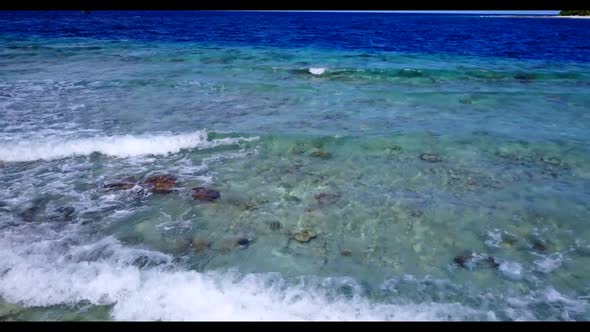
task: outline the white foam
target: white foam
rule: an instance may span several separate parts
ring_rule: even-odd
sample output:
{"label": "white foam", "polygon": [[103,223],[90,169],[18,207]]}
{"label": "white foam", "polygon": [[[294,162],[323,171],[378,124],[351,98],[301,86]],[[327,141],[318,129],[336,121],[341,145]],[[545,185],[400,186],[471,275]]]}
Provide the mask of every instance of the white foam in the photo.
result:
{"label": "white foam", "polygon": [[318,67],[311,67],[313,68],[309,68],[309,72],[314,75],[323,75],[326,70],[326,68]]}
{"label": "white foam", "polygon": [[484,243],[489,246],[492,247],[500,248],[503,239],[502,235],[502,231],[498,229],[494,229],[493,231],[488,231],[487,235],[489,237]]}
{"label": "white foam", "polygon": [[204,130],[186,134],[168,134],[135,136],[131,135],[113,136],[100,136],[89,138],[80,138],[68,139],[61,137],[50,137],[43,140],[29,140],[14,142],[0,142],[0,160],[9,162],[59,159],[74,156],[88,155],[94,152],[98,152],[107,155],[122,158],[145,155],[164,155],[172,153],[177,153],[182,149],[214,147],[218,145],[231,144],[244,140],[253,140],[258,138],[225,138],[211,141],[207,141],[207,134]]}
{"label": "white foam", "polygon": [[[330,282],[308,282],[292,283],[275,273],[241,275],[234,271],[201,273],[196,271],[174,270],[157,267],[142,269],[128,264],[135,255],[151,256],[150,252],[131,252],[111,238],[74,249],[66,260],[43,254],[40,247],[35,255],[14,251],[14,246],[7,245],[6,240],[0,243],[0,296],[8,302],[31,306],[69,305],[85,301],[95,304],[113,304],[112,318],[118,320],[349,320],[449,320],[468,319],[474,315],[480,319],[494,319],[494,315],[484,314],[456,303],[385,304],[372,302],[357,292],[351,297],[338,296],[327,286]],[[101,253],[101,258],[97,258],[96,251]]]}
{"label": "white foam", "polygon": [[539,320],[555,320],[559,318],[552,316],[547,316],[551,313],[544,312],[541,317],[535,317],[530,309],[532,309],[540,304],[547,308],[547,306],[561,309],[557,312],[552,312],[553,315],[559,315],[561,319],[568,321],[574,320],[569,314],[580,314],[585,312],[588,308],[588,301],[581,299],[577,299],[571,298],[561,293],[551,286],[547,288],[535,291],[523,296],[511,297],[506,297],[507,304],[512,307],[512,310],[507,310],[509,317],[514,320]]}
{"label": "white foam", "polygon": [[540,272],[548,273],[560,267],[563,261],[563,255],[560,253],[554,253],[554,254],[546,256],[534,261],[535,266],[537,271],[542,271]]}
{"label": "white foam", "polygon": [[507,277],[514,280],[519,280],[523,278],[523,269],[522,265],[516,262],[511,262],[505,261],[500,264],[499,269],[500,272]]}

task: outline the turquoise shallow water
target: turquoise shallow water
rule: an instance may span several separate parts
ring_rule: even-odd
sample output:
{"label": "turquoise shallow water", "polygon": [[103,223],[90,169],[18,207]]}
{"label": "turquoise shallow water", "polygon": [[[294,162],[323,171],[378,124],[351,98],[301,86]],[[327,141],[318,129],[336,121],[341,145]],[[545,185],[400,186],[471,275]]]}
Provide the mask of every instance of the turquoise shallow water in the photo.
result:
{"label": "turquoise shallow water", "polygon": [[[590,319],[590,229],[586,226],[590,216],[590,116],[590,64],[581,62],[454,55],[278,47],[66,38],[3,38],[0,53],[0,180],[0,317],[5,320],[584,320]],[[127,180],[140,184],[142,178],[165,173],[178,178],[174,192],[156,195],[137,186],[124,190],[105,189],[105,184]],[[202,186],[219,190],[221,197],[211,203],[191,199],[191,188]],[[299,243],[304,231],[316,236]]]}

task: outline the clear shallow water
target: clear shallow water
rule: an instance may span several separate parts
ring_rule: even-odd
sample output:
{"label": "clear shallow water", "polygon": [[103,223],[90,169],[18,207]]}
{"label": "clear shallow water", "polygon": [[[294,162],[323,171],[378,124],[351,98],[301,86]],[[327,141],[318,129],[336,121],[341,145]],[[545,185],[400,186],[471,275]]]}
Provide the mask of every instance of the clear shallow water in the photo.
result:
{"label": "clear shallow water", "polygon": [[[584,20],[507,19],[460,16],[343,14],[209,13],[20,13],[2,12],[0,43],[0,212],[0,314],[3,320],[474,320],[589,320],[590,232],[588,227],[590,188],[588,23]],[[155,174],[169,174],[179,178],[175,193],[149,194],[138,186],[125,190],[109,190],[103,185],[133,177],[136,181]],[[208,203],[192,200],[190,189],[200,185],[220,190],[221,199]],[[294,234],[307,229],[318,235],[305,244],[294,240]],[[479,255],[463,268],[453,258],[471,252]],[[251,241],[247,247],[234,246],[241,237]],[[496,268],[487,263],[486,256],[493,256]]]}

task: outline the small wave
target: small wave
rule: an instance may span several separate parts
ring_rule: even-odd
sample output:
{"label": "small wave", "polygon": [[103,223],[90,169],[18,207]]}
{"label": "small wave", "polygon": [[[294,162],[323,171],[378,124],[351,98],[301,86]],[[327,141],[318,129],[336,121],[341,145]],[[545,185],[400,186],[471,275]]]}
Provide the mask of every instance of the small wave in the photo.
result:
{"label": "small wave", "polygon": [[309,73],[313,74],[314,75],[321,75],[325,73],[326,69],[327,68],[317,67],[311,67],[313,68],[309,68]]}
{"label": "small wave", "polygon": [[178,152],[183,149],[202,148],[210,148],[218,145],[231,144],[244,140],[250,141],[257,138],[234,138],[208,141],[206,131],[197,131],[192,133],[175,135],[169,134],[137,136],[129,135],[68,139],[55,137],[42,140],[31,140],[12,143],[0,143],[0,160],[10,162],[59,159],[68,157],[88,155],[96,152],[111,156],[124,158],[145,155],[164,155]]}
{"label": "small wave", "polygon": [[[0,284],[0,294],[5,300],[28,307],[73,304],[85,301],[99,305],[114,304],[111,315],[114,320],[446,320],[466,319],[474,316],[484,319],[495,319],[458,303],[436,303],[432,302],[400,304],[374,303],[358,291],[351,298],[337,293],[337,285],[349,283],[342,278],[310,279],[301,283],[292,283],[277,273],[253,274],[243,274],[233,271],[200,272],[169,268],[170,257],[151,251],[126,248],[112,237],[96,242],[72,249],[66,260],[41,253],[43,248],[39,248],[36,255],[15,253],[15,247],[0,242]],[[154,264],[142,264],[144,268],[136,266],[139,258]]]}

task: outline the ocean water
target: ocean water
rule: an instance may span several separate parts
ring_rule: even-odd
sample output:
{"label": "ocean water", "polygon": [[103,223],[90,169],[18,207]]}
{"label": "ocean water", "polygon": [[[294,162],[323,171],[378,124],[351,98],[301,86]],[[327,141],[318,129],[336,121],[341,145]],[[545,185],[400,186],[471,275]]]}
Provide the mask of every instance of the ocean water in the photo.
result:
{"label": "ocean water", "polygon": [[[360,13],[96,12],[86,16],[79,12],[0,12],[0,320],[590,320],[590,20],[482,17],[475,15],[415,15]],[[142,181],[153,175],[169,175],[178,179],[173,191],[166,194],[151,192]],[[191,198],[194,186],[219,190],[220,198],[208,203]],[[109,188],[110,183],[129,181],[127,189]]]}

